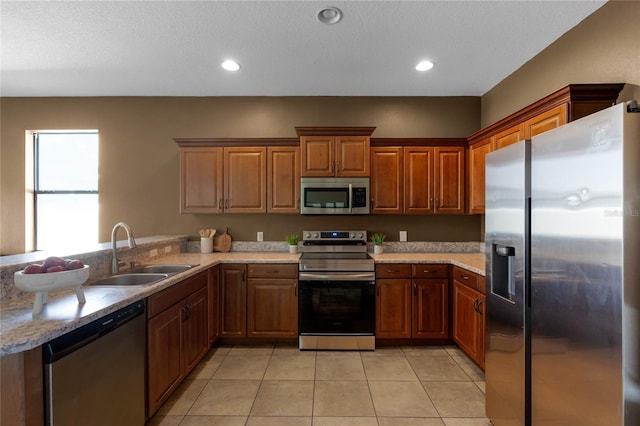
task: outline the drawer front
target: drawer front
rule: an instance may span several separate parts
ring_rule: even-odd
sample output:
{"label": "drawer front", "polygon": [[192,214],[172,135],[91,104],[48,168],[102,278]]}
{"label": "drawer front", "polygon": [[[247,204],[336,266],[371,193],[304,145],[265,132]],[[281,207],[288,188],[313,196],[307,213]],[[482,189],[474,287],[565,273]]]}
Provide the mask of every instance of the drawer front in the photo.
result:
{"label": "drawer front", "polygon": [[298,278],[298,263],[294,264],[248,264],[248,278]]}
{"label": "drawer front", "polygon": [[448,278],[449,274],[449,266],[446,264],[413,264],[413,278]]}
{"label": "drawer front", "polygon": [[375,267],[376,278],[411,278],[411,264],[393,264],[376,264]]}
{"label": "drawer front", "polygon": [[454,266],[453,271],[453,279],[458,282],[468,286],[469,287],[479,291],[484,291],[484,289],[481,290],[480,285],[480,277],[476,274],[461,268]]}

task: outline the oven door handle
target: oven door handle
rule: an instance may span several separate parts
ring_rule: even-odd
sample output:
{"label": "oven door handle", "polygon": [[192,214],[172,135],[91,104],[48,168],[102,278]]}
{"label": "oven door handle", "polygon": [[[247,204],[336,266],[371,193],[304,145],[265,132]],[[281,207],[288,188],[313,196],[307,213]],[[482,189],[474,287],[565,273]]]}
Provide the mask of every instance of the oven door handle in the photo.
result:
{"label": "oven door handle", "polygon": [[349,213],[352,213],[353,211],[353,188],[351,182],[348,186],[348,192],[349,190],[348,197],[349,209]]}
{"label": "oven door handle", "polygon": [[371,285],[375,285],[374,281],[375,279],[375,273],[329,273],[325,274],[319,273],[311,273],[299,272],[299,281],[333,281],[372,281]]}

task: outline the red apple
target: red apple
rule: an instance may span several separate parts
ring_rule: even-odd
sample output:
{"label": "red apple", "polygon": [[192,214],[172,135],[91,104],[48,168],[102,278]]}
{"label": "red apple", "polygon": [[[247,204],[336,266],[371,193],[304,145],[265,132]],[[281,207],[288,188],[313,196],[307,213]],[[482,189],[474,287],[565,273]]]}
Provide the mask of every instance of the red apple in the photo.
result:
{"label": "red apple", "polygon": [[54,266],[62,266],[64,270],[65,260],[62,258],[54,256],[50,257],[46,258],[43,264],[44,268],[47,269]]}
{"label": "red apple", "polygon": [[84,265],[83,264],[80,260],[74,259],[76,260],[71,260],[67,263],[65,265],[65,269],[68,270],[74,270],[83,268]]}
{"label": "red apple", "polygon": [[55,265],[57,266],[52,266],[46,269],[46,272],[49,273],[60,272],[65,271],[65,270],[64,266],[60,265]]}
{"label": "red apple", "polygon": [[31,264],[26,267],[23,271],[24,274],[34,274],[45,273],[46,269],[40,264]]}

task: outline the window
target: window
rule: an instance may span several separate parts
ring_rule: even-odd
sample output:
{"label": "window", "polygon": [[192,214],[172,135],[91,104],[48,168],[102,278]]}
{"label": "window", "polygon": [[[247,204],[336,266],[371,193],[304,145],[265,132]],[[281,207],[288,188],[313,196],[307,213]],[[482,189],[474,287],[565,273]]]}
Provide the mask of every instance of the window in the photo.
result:
{"label": "window", "polygon": [[34,186],[35,250],[46,250],[75,249],[97,244],[98,240],[98,131],[41,131],[34,133]]}

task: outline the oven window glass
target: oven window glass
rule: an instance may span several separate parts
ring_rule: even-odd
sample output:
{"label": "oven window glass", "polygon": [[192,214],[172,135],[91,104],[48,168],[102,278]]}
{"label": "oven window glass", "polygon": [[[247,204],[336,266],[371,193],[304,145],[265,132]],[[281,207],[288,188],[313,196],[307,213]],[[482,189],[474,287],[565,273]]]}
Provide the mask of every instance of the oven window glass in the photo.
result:
{"label": "oven window glass", "polygon": [[375,286],[370,282],[357,282],[347,281],[343,282],[327,281],[300,281],[299,286],[300,290],[299,297],[299,330],[301,334],[309,333],[314,334],[373,334],[375,330]]}
{"label": "oven window glass", "polygon": [[324,208],[349,208],[349,201],[348,197],[349,193],[348,188],[306,188],[305,190],[304,203],[305,207]]}

